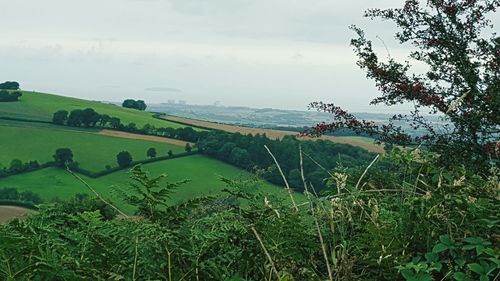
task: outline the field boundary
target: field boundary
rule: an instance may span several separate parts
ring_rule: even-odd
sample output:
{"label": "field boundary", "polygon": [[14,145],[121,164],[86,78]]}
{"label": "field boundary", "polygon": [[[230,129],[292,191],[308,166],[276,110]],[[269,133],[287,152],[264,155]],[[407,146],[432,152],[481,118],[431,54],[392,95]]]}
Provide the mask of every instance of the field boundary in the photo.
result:
{"label": "field boundary", "polygon": [[32,119],[28,119],[12,117],[0,116],[0,120],[17,121],[21,122],[34,123],[39,123],[48,124],[57,125],[50,121],[38,120]]}
{"label": "field boundary", "polygon": [[116,167],[98,172],[92,172],[85,169],[79,168],[73,168],[74,171],[94,179],[114,173],[122,170],[129,169],[134,166],[140,164],[148,164],[161,161],[171,160],[179,158],[187,157],[199,154],[201,154],[197,151],[193,151],[189,152],[186,152],[175,154],[171,156],[162,156],[143,160],[133,161],[130,166],[124,167]]}
{"label": "field boundary", "polygon": [[[115,167],[108,170],[104,170],[99,172],[92,172],[88,170],[78,167],[71,169],[78,173],[94,179],[114,173],[123,170],[131,168],[135,165],[142,164],[147,164],[161,161],[165,161],[180,158],[201,154],[197,149],[195,151],[179,153],[171,156],[162,156],[148,159],[133,161],[130,166],[124,167]],[[46,169],[52,167],[56,167],[53,161],[39,165],[41,167],[34,169],[30,169],[20,173],[11,174],[1,177],[0,178],[1,179],[7,178],[13,176],[34,172]],[[2,204],[2,200],[0,200],[0,207]]]}

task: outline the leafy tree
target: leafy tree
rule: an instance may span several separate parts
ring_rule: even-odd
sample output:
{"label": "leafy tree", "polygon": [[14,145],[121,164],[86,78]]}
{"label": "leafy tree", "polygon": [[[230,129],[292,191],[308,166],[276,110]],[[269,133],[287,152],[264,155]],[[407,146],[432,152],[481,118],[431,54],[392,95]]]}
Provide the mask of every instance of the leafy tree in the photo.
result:
{"label": "leafy tree", "polygon": [[0,199],[11,200],[18,200],[20,196],[18,190],[14,188],[4,188],[0,189]]}
{"label": "leafy tree", "polygon": [[293,169],[289,171],[288,178],[287,178],[291,186],[296,190],[304,191],[303,190],[303,183],[300,171],[299,169]]}
{"label": "leafy tree", "polygon": [[120,128],[121,124],[121,120],[119,118],[115,117],[111,117],[109,121],[111,127],[115,129],[116,129]]}
{"label": "leafy tree", "polygon": [[143,111],[147,108],[147,106],[143,100],[136,100],[138,101],[131,99],[127,99],[122,103],[122,107],[135,109]]}
{"label": "leafy tree", "polygon": [[65,124],[68,119],[68,111],[64,110],[59,110],[53,114],[52,122],[56,124],[63,125]]}
{"label": "leafy tree", "polygon": [[81,123],[86,127],[95,127],[97,123],[101,118],[101,117],[94,109],[90,108],[87,108],[83,110],[81,116]]}
{"label": "leafy tree", "polygon": [[186,143],[185,148],[186,153],[187,152],[191,152],[192,150],[192,148],[190,144],[188,143]]}
{"label": "leafy tree", "polygon": [[18,82],[12,81],[6,81],[8,82],[0,83],[0,89],[5,90],[19,90],[20,88],[20,84]]}
{"label": "leafy tree", "polygon": [[23,202],[27,202],[36,205],[43,203],[43,199],[37,194],[31,191],[26,191],[19,193],[19,200]]}
{"label": "leafy tree", "polygon": [[173,151],[171,150],[168,151],[168,156],[171,157],[174,155]]}
{"label": "leafy tree", "polygon": [[83,114],[83,110],[77,109],[76,110],[72,110],[69,115],[67,122],[67,125],[70,126],[78,127],[82,125]]}
{"label": "leafy tree", "polygon": [[229,159],[230,162],[237,166],[245,168],[249,168],[252,164],[252,162],[249,154],[247,150],[237,147],[235,147],[231,152]]}
{"label": "leafy tree", "polygon": [[70,148],[58,148],[53,156],[56,166],[63,167],[73,162],[73,153]]}
{"label": "leafy tree", "polygon": [[125,128],[126,131],[134,133],[137,132],[138,128],[137,130],[137,126],[136,124],[132,122],[133,123],[129,123]]}
{"label": "leafy tree", "polygon": [[155,148],[153,147],[152,147],[148,149],[147,152],[147,157],[154,158],[157,156],[157,152]]}
{"label": "leafy tree", "polygon": [[217,153],[218,154],[218,158],[220,158],[227,161],[230,159],[231,152],[232,152],[235,147],[236,149],[236,144],[232,142],[227,142],[221,147]]}
{"label": "leafy tree", "polygon": [[126,167],[130,166],[133,160],[131,154],[127,151],[123,151],[117,154],[117,162],[120,167]]}
{"label": "leafy tree", "polygon": [[22,95],[22,93],[18,91],[12,92],[10,92],[6,90],[0,90],[0,102],[11,102],[18,101],[19,99]]}
{"label": "leafy tree", "polygon": [[108,122],[110,122],[111,118],[110,116],[106,114],[102,114],[101,116],[100,114],[99,124],[101,127],[105,127]]}
{"label": "leafy tree", "polygon": [[[500,131],[500,55],[500,37],[490,31],[494,29],[488,17],[500,6],[500,0],[463,0],[459,1],[437,0],[424,1],[408,0],[401,9],[371,9],[366,12],[366,16],[394,22],[400,29],[395,38],[402,44],[411,44],[414,48],[410,55],[412,59],[428,65],[425,73],[415,73],[410,62],[400,62],[390,56],[386,61],[381,60],[360,28],[353,26],[352,28],[359,36],[351,41],[359,60],[358,65],[367,72],[367,77],[374,80],[382,94],[370,103],[375,104],[384,104],[389,106],[404,103],[414,104],[414,109],[408,115],[395,115],[387,125],[380,126],[370,121],[360,120],[333,104],[313,103],[311,107],[334,114],[334,121],[330,124],[318,124],[311,133],[318,134],[348,128],[360,133],[368,133],[383,142],[402,145],[424,145],[441,156],[439,163],[448,166],[459,163],[467,164],[474,169],[483,169],[486,162],[490,159],[498,161],[500,150],[497,142]],[[423,129],[427,133],[421,136],[413,136],[395,123],[399,121],[409,122],[415,129]],[[440,114],[447,123],[435,125],[420,113],[426,109],[431,114]]]}
{"label": "leafy tree", "polygon": [[9,169],[11,173],[18,173],[23,171],[24,170],[24,166],[22,161],[19,159],[14,159],[10,162],[10,166]]}

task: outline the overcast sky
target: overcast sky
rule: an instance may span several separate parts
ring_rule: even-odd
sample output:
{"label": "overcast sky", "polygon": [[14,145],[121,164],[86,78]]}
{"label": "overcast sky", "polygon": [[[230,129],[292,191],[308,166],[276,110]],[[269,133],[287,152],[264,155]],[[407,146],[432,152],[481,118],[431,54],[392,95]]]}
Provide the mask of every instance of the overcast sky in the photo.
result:
{"label": "overcast sky", "polygon": [[374,111],[367,103],[377,94],[373,81],[366,80],[364,72],[355,65],[356,59],[348,42],[355,35],[347,27],[354,23],[364,28],[383,56],[386,51],[378,36],[388,45],[392,56],[403,54],[404,50],[395,44],[392,35],[395,30],[393,24],[363,19],[364,9],[376,7],[400,7],[403,0],[355,0],[349,1],[327,0],[59,0],[0,0],[2,12],[0,19],[0,80],[18,80],[24,89],[49,92],[95,100],[120,101],[126,98],[141,98],[151,103],[163,102],[174,99],[196,104],[211,104],[217,101],[224,105],[238,105],[298,109],[306,109],[309,102],[320,101],[334,102],[353,111]]}

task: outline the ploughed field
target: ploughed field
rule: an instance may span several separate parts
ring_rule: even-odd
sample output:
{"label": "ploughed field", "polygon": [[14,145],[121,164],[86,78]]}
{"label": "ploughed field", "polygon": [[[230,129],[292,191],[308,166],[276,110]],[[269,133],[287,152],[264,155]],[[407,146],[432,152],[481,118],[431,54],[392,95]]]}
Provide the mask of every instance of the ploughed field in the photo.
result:
{"label": "ploughed field", "polygon": [[25,217],[28,213],[32,211],[32,210],[25,208],[14,206],[0,206],[0,223],[3,223],[11,220],[17,218],[21,218]]}

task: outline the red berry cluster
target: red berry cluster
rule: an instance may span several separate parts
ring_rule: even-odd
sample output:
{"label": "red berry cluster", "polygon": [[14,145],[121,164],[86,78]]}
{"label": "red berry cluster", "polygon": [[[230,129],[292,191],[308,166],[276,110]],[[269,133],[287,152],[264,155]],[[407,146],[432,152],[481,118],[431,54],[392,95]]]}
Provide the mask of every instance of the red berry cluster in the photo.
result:
{"label": "red berry cluster", "polygon": [[376,66],[371,66],[370,69],[374,74],[379,75],[381,76],[386,74],[386,70],[385,70],[382,68],[375,65]]}
{"label": "red berry cluster", "polygon": [[448,15],[451,16],[455,16],[457,14],[458,10],[459,9],[455,6],[457,5],[449,4],[451,5],[446,5],[443,7],[443,11]]}
{"label": "red berry cluster", "polygon": [[445,42],[446,41],[439,39],[434,39],[436,38],[428,40],[427,45],[429,47],[434,47],[443,45]]}

